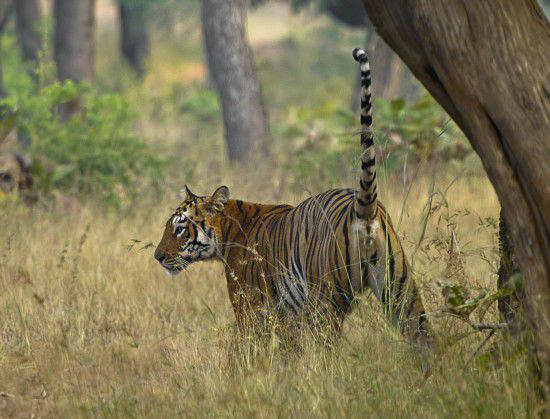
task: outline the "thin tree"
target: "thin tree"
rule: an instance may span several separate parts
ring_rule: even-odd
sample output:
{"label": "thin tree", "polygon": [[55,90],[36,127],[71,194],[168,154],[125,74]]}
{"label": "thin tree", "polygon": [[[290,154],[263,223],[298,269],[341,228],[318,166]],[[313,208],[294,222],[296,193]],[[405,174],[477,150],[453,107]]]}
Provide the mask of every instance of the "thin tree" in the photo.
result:
{"label": "thin tree", "polygon": [[95,0],[55,0],[54,7],[55,26],[54,31],[54,57],[57,68],[59,81],[71,80],[77,82],[94,80],[95,20],[94,14],[95,6]]}
{"label": "thin tree", "polygon": [[439,1],[431,0],[363,0],[366,10],[378,33],[402,59],[462,129],[481,159],[499,198],[518,264],[523,274],[528,311],[535,329],[537,353],[542,369],[544,383],[550,383],[550,185],[548,180],[550,175],[550,102],[549,98],[550,60],[550,24],[535,0]]}
{"label": "thin tree", "polygon": [[39,0],[13,0],[13,4],[16,18],[17,36],[24,60],[32,61],[36,62],[41,48],[41,36],[39,26],[41,15]]}
{"label": "thin tree", "polygon": [[121,51],[123,56],[130,65],[139,76],[143,76],[145,69],[145,62],[149,54],[149,34],[146,16],[148,11],[147,0],[119,0],[120,35]]}
{"label": "thin tree", "polygon": [[251,151],[267,153],[268,125],[267,114],[263,100],[259,81],[257,77],[252,52],[247,41],[246,28],[247,0],[202,0],[202,23],[205,48],[210,76],[214,84],[221,102],[227,147],[229,159],[233,161],[242,161],[249,157]]}
{"label": "thin tree", "polygon": [[[11,4],[0,4],[0,37],[3,35],[5,28],[9,22],[12,11]],[[4,98],[7,94],[4,86],[3,79],[2,54],[3,55],[0,49],[0,98]],[[3,118],[3,113],[0,107],[0,122]],[[1,49],[1,42],[0,47]]]}
{"label": "thin tree", "polygon": [[[76,83],[93,80],[94,76],[95,30],[95,0],[55,0],[54,7],[55,26],[54,31],[54,57],[57,69],[58,79],[62,82],[70,80]],[[80,101],[77,97],[63,105],[60,110],[63,119],[67,118],[80,109]]]}

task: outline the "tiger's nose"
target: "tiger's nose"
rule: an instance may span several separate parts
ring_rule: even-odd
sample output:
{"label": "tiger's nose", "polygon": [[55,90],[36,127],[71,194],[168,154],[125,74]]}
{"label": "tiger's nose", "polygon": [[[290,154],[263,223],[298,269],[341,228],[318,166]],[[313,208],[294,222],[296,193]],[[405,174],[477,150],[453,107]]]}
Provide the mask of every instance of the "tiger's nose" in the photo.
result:
{"label": "tiger's nose", "polygon": [[160,263],[162,264],[166,257],[164,253],[158,247],[155,251],[154,256],[156,260]]}

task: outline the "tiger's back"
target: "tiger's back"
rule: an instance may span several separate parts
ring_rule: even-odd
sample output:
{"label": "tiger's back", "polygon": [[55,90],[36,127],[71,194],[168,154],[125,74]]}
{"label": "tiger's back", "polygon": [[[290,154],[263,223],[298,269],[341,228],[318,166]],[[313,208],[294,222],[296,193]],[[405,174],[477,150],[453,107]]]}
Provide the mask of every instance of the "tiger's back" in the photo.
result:
{"label": "tiger's back", "polygon": [[239,324],[257,316],[267,307],[284,316],[296,317],[313,308],[332,318],[337,329],[358,295],[370,287],[382,303],[384,310],[407,335],[426,334],[423,324],[424,311],[411,277],[402,247],[384,207],[378,202],[377,234],[372,238],[356,217],[354,203],[357,192],[351,189],[333,189],[310,198],[295,207],[284,205],[263,205],[230,200],[226,207],[226,217],[222,219],[223,243],[221,249],[225,263],[229,293]]}

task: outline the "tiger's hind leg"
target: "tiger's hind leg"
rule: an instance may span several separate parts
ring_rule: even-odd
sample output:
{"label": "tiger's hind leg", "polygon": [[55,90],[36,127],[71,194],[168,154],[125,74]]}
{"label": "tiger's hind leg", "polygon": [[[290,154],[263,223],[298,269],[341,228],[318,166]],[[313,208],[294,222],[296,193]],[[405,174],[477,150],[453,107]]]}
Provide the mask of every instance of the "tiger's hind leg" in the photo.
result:
{"label": "tiger's hind leg", "polygon": [[402,333],[412,345],[419,356],[422,370],[427,378],[431,373],[429,363],[429,359],[435,348],[433,332],[426,314],[424,306],[418,289],[413,285],[410,295],[406,296],[401,304],[401,310],[398,309],[394,315],[400,316],[393,321],[398,325]]}

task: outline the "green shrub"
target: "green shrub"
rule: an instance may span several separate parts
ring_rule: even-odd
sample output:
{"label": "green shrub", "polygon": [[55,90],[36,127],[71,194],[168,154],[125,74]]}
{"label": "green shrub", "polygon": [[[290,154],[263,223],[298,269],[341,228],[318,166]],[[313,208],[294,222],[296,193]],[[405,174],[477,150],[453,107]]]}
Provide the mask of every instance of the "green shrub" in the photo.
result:
{"label": "green shrub", "polygon": [[195,117],[200,122],[211,122],[220,119],[220,108],[216,94],[213,90],[207,89],[202,89],[198,90],[189,90],[182,99],[179,108],[180,112],[189,114]]}
{"label": "green shrub", "polygon": [[[2,102],[15,114],[18,133],[31,140],[30,153],[36,163],[34,171],[37,185],[42,192],[58,189],[119,204],[125,199],[134,197],[143,187],[157,184],[162,177],[162,160],[149,145],[132,133],[132,124],[135,118],[124,98],[115,94],[98,94],[88,85],[76,85],[71,82],[63,84],[55,83],[39,88],[34,92],[21,95],[11,95]],[[82,110],[74,114],[66,121],[62,120],[59,110],[62,105],[73,100],[80,100]]]}
{"label": "green shrub", "polygon": [[[287,167],[297,180],[296,185],[300,188],[300,179],[307,179],[307,184],[314,188],[337,186],[333,181],[351,173],[352,167],[357,167],[360,151],[359,139],[358,112],[352,112],[332,98],[312,106],[303,106],[299,109],[290,108],[283,123],[275,127],[278,133],[283,138],[286,152],[289,156],[286,162]],[[403,167],[405,161],[412,163],[428,162],[432,164],[455,162],[464,162],[473,152],[465,137],[444,111],[429,94],[426,93],[415,102],[408,104],[402,99],[393,100],[375,99],[374,118],[375,143],[383,150],[383,159],[377,164],[380,172],[391,173]]]}
{"label": "green shrub", "polygon": [[402,99],[391,100],[377,99],[375,105],[375,130],[380,143],[385,150],[388,157],[386,163],[389,170],[393,170],[402,164],[407,155],[415,162],[448,162],[452,160],[462,161],[471,154],[472,150],[464,136],[448,115],[428,93],[424,93],[416,102],[408,103]]}

